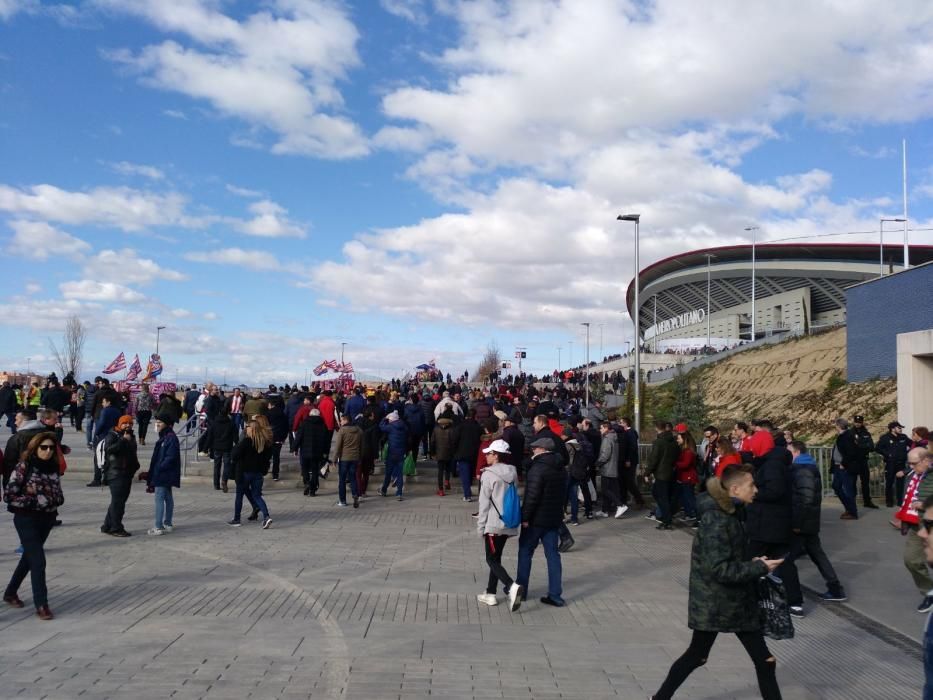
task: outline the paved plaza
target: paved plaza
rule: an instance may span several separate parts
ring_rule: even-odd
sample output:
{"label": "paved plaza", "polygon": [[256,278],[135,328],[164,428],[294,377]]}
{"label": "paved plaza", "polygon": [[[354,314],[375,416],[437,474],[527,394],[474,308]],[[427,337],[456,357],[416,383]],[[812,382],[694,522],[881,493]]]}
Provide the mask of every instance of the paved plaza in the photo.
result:
{"label": "paved plaza", "polygon": [[[370,496],[358,510],[335,508],[336,477],[330,476],[317,498],[304,498],[291,476],[266,492],[274,524],[265,532],[255,522],[231,529],[233,495],[214,491],[205,479],[187,479],[176,495],[175,533],[149,538],[153,498],[137,483],[127,508],[126,526],[135,536],[121,541],[98,532],[110,497],[106,490],[86,488],[87,474],[71,470],[65,480],[64,526],[53,531],[47,549],[52,622],[40,622],[32,613],[28,579],[20,592],[27,609],[0,608],[0,697],[41,698],[423,698],[647,698],[688,643],[686,612],[690,532],[659,532],[638,512],[618,520],[592,521],[574,529],[577,546],[563,557],[565,609],[550,608],[537,602],[546,591],[543,552],[537,552],[528,601],[518,613],[479,605],[475,596],[484,589],[487,569],[471,515],[474,504],[433,494],[433,464],[419,463],[420,477],[404,502]],[[808,616],[798,622],[796,639],[772,643],[784,697],[792,699],[917,698],[923,681],[918,645],[865,629],[865,618],[853,619],[808,600]],[[695,672],[677,698],[758,698],[753,667],[736,639],[721,636],[706,667]],[[9,514],[3,513],[0,529],[0,576],[14,568],[16,539]],[[517,545],[509,543],[504,560],[514,575]],[[917,637],[924,619],[913,612]],[[80,468],[87,456],[77,453],[72,461]]]}

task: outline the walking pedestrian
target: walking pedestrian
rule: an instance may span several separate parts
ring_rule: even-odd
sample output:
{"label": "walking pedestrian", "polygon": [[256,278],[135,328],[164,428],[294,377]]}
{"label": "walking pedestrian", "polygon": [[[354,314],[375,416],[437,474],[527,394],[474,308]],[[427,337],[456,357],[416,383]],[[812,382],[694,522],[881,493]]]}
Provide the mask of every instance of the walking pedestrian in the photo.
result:
{"label": "walking pedestrian", "polygon": [[350,416],[345,413],[340,416],[340,428],[337,432],[332,449],[333,456],[332,461],[338,465],[338,499],[337,506],[347,508],[346,489],[349,484],[353,501],[353,508],[359,508],[359,494],[356,474],[361,458],[363,438],[363,432],[361,428],[351,423]]}
{"label": "walking pedestrian", "polygon": [[[392,411],[380,422],[380,430],[387,435],[387,449],[385,463],[385,474],[383,484],[379,492],[381,496],[386,497],[388,489],[393,480],[396,487],[396,497],[398,501],[404,500],[403,493],[404,476],[403,471],[403,465],[406,454],[409,449],[408,430],[404,421],[400,419],[397,411]],[[419,416],[423,417],[419,409]]]}
{"label": "walking pedestrian", "polygon": [[595,467],[599,470],[601,481],[602,511],[596,513],[597,517],[607,517],[612,514],[615,518],[621,518],[629,508],[621,503],[618,476],[618,443],[616,433],[612,430],[609,421],[603,421],[600,425],[600,449],[595,461]]}
{"label": "walking pedestrian", "polygon": [[327,459],[330,442],[330,437],[325,424],[318,409],[312,408],[301,422],[295,434],[294,447],[295,454],[299,456],[301,472],[304,486],[304,496],[316,496],[319,485],[319,470]]}
{"label": "walking pedestrian", "polygon": [[721,479],[708,479],[707,490],[699,499],[700,525],[692,546],[688,609],[688,627],[693,630],[692,640],[686,652],[674,662],[659,690],[652,696],[652,700],[669,700],[694,670],[704,665],[718,634],[722,632],[735,633],[755,665],[760,693],[764,700],[780,700],[781,696],[776,676],[776,659],[769,651],[760,627],[755,582],[776,568],[783,562],[762,557],[749,560],[746,555],[746,537],[742,521],[743,509],[754,500],[757,489],[749,465],[727,466]]}
{"label": "walking pedestrian", "polygon": [[876,445],[875,451],[881,455],[885,464],[885,502],[887,507],[897,507],[903,500],[907,455],[910,448],[910,439],[902,433],[904,426],[897,421],[893,421],[888,424],[888,431],[880,437]]}
{"label": "walking pedestrian", "polygon": [[[238,528],[241,523],[240,518],[244,494],[248,493],[250,503],[263,514],[262,529],[268,529],[272,522],[267,505],[262,496],[263,476],[269,472],[273,449],[272,431],[265,416],[254,414],[247,424],[244,439],[237,444],[233,451],[232,460],[236,481],[236,493],[234,507],[234,517],[228,524]],[[249,519],[254,519],[256,512]]]}
{"label": "walking pedestrian", "polygon": [[854,520],[858,519],[857,505],[855,499],[855,481],[859,472],[860,456],[856,448],[854,437],[845,418],[837,418],[834,424],[837,431],[837,435],[832,453],[832,462],[831,469],[833,489],[845,509],[840,518],[846,520]]}
{"label": "walking pedestrian", "polygon": [[533,457],[526,475],[524,501],[522,505],[522,527],[519,539],[519,550],[517,582],[524,590],[528,590],[533,554],[539,543],[543,545],[548,568],[548,594],[540,599],[542,603],[561,608],[565,605],[562,595],[562,571],[561,556],[558,548],[560,528],[563,524],[563,507],[566,490],[566,474],[562,458],[556,452],[557,446],[552,437],[537,437],[530,445]]}
{"label": "walking pedestrian", "polygon": [[135,402],[135,413],[138,426],[139,440],[139,444],[145,445],[148,432],[149,423],[151,422],[154,400],[148,385],[149,384],[141,384],[140,392],[136,395]]}
{"label": "walking pedestrian", "polygon": [[57,510],[64,502],[57,457],[59,442],[54,432],[45,431],[36,435],[31,439],[6,484],[4,500],[8,503],[8,509],[13,515],[13,522],[23,549],[20,559],[4,592],[3,599],[10,607],[23,608],[25,603],[18,598],[18,589],[28,573],[31,578],[33,601],[40,620],[50,620],[54,617],[49,607],[46,580],[46,560],[44,546],[57,518]]}
{"label": "walking pedestrian", "polygon": [[916,611],[923,613],[933,610],[933,584],[924,554],[924,541],[919,537],[920,519],[918,510],[926,498],[933,494],[933,479],[929,478],[931,462],[931,455],[927,448],[920,447],[910,450],[907,456],[907,464],[910,470],[907,480],[907,485],[902,504],[894,517],[901,522],[901,532],[906,538],[903,558],[905,566],[912,577],[916,586],[923,596]]}
{"label": "walking pedestrian", "polygon": [[499,604],[496,595],[498,583],[502,583],[509,597],[510,608],[512,612],[519,610],[524,594],[524,588],[514,581],[503,566],[501,561],[504,548],[508,538],[518,535],[519,529],[507,527],[502,518],[506,490],[517,481],[517,472],[514,466],[503,459],[509,455],[510,447],[504,440],[497,440],[483,451],[487,464],[480,477],[477,523],[478,534],[483,538],[487,565],[489,566],[489,575],[485,593],[479,594],[477,598],[480,603],[491,606]]}
{"label": "walking pedestrian", "polygon": [[792,534],[789,550],[777,575],[784,581],[791,613],[797,617],[803,617],[803,598],[795,561],[805,552],[816,566],[827,585],[827,591],[819,596],[825,601],[844,602],[847,597],[836,573],[822,547],[820,536],[822,486],[819,468],[802,441],[793,441],[787,446],[792,458],[789,481],[792,503],[791,520]]}
{"label": "walking pedestrian", "polygon": [[672,433],[673,427],[669,422],[659,421],[655,424],[657,435],[647,459],[646,474],[653,478],[652,493],[656,503],[654,517],[659,523],[656,529],[663,530],[672,530],[672,514],[671,510],[672,492],[672,481],[674,474],[674,465],[680,451]]}
{"label": "walking pedestrian", "polygon": [[155,426],[159,436],[153,450],[148,471],[145,475],[147,490],[154,493],[155,517],[154,527],[149,529],[147,535],[160,536],[174,531],[174,511],[173,488],[180,488],[181,465],[179,441],[173,429],[175,420],[172,414],[159,413],[156,417]]}
{"label": "walking pedestrian", "polygon": [[203,439],[208,449],[213,456],[213,486],[215,490],[222,490],[227,493],[227,483],[231,475],[231,463],[232,451],[239,439],[239,430],[229,410],[229,404],[224,404],[217,416],[208,426]]}
{"label": "walking pedestrian", "polygon": [[126,503],[130,495],[133,477],[140,467],[137,455],[137,445],[133,430],[133,418],[129,416],[121,416],[115,428],[106,435],[104,450],[103,481],[110,489],[111,501],[103,524],[100,529],[102,533],[121,538],[130,536],[123,523]]}

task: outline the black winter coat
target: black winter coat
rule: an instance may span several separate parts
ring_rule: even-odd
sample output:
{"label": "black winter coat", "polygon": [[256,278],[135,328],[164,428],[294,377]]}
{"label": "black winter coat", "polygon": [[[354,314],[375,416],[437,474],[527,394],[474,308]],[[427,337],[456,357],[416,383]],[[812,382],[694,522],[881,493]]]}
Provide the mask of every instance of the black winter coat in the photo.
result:
{"label": "black winter coat", "polygon": [[280,405],[276,404],[268,411],[267,416],[272,432],[274,442],[283,442],[287,439],[289,431],[289,422],[283,409]]}
{"label": "black winter coat", "polygon": [[327,458],[330,441],[330,435],[322,418],[318,415],[309,415],[299,426],[295,436],[294,449],[299,452],[301,458],[323,460]]}
{"label": "black winter coat", "polygon": [[205,445],[216,452],[226,452],[231,451],[238,441],[239,436],[235,425],[231,417],[222,413],[215,418],[210,424],[205,434],[204,441]]}
{"label": "black winter coat", "polygon": [[479,448],[483,431],[482,426],[475,420],[468,419],[454,425],[454,459],[457,461],[465,461],[475,465],[479,452]]}
{"label": "black winter coat", "polygon": [[645,473],[652,474],[657,481],[672,481],[674,473],[674,465],[679,454],[680,450],[672,433],[668,431],[662,431],[655,439],[648,457]]}
{"label": "black winter coat", "polygon": [[104,439],[105,443],[105,462],[102,466],[103,474],[103,483],[107,484],[111,481],[122,477],[131,478],[139,470],[140,466],[137,455],[137,443],[135,437],[128,440],[124,439],[121,433],[111,430]]}
{"label": "black winter coat", "polygon": [[272,447],[268,443],[262,452],[257,451],[250,436],[238,443],[232,454],[231,459],[233,466],[236,481],[240,481],[244,473],[259,473],[265,476],[269,471],[272,454]]}
{"label": "black winter coat", "polygon": [[697,509],[701,520],[692,546],[688,609],[688,627],[695,630],[722,632],[754,632],[760,629],[755,581],[767,573],[766,564],[748,559],[745,529],[742,522],[743,506],[735,504],[716,477],[707,481],[707,491],[697,498]]}
{"label": "black winter coat", "polygon": [[524,498],[522,505],[522,521],[539,528],[552,529],[560,527],[563,522],[567,474],[559,454],[548,452],[533,458],[526,474]]}
{"label": "black winter coat", "polygon": [[750,540],[772,543],[784,543],[790,541],[792,501],[787,462],[790,454],[785,447],[781,446],[768,451],[755,471],[754,477],[758,492],[753,503],[747,507],[747,521],[746,528]]}
{"label": "black winter coat", "polygon": [[810,455],[802,455],[790,466],[792,498],[792,510],[791,527],[803,535],[817,534],[820,530],[820,518],[822,491],[821,476],[818,467]]}
{"label": "black winter coat", "polygon": [[886,467],[891,471],[898,471],[906,468],[907,457],[910,447],[910,441],[908,437],[902,434],[896,436],[889,431],[881,436],[877,442],[875,451],[882,455],[884,459]]}

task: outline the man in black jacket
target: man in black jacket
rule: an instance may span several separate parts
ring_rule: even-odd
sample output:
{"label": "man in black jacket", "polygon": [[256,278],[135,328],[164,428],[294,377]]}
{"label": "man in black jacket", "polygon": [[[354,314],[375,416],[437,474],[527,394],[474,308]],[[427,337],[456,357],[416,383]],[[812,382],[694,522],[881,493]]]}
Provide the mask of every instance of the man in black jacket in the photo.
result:
{"label": "man in black jacket", "polygon": [[619,443],[619,469],[621,488],[621,496],[623,505],[627,505],[629,493],[633,497],[638,509],[644,509],[645,503],[638,487],[636,479],[637,469],[639,465],[639,437],[637,431],[633,428],[631,419],[623,416],[620,420],[620,426],[617,431]]}
{"label": "man in black jacket", "polygon": [[898,421],[892,421],[888,426],[888,432],[879,438],[875,450],[883,457],[885,464],[885,501],[887,507],[895,507],[900,504],[903,499],[904,486],[907,467],[907,455],[910,448],[910,439],[902,433],[903,427]]}
{"label": "man in black jacket", "polygon": [[846,419],[838,418],[835,422],[837,436],[833,450],[831,470],[832,478],[832,487],[846,511],[839,517],[846,520],[854,520],[858,518],[857,505],[855,499],[855,481],[859,456],[856,447],[854,437]]}
{"label": "man in black jacket", "polygon": [[855,447],[855,474],[853,474],[853,496],[856,496],[856,487],[860,481],[862,493],[863,506],[867,508],[876,509],[877,505],[872,502],[870,490],[870,477],[868,460],[869,456],[876,448],[870,432],[865,428],[863,415],[856,415],[853,419],[852,435]]}
{"label": "man in black jacket", "polygon": [[563,523],[563,512],[566,490],[566,472],[560,457],[555,451],[559,445],[550,437],[538,437],[530,445],[533,457],[526,476],[524,499],[522,506],[522,528],[519,540],[519,555],[516,582],[527,592],[533,554],[539,543],[543,544],[548,567],[548,595],[539,599],[545,604],[561,608],[564,604],[562,593],[562,572],[561,557],[558,548],[560,527]]}
{"label": "man in black jacket", "polygon": [[785,583],[791,615],[803,617],[803,598],[795,561],[805,552],[816,566],[827,585],[827,591],[820,595],[822,600],[840,602],[847,600],[846,594],[831,564],[822,547],[820,535],[822,485],[819,468],[807,451],[806,445],[800,441],[792,441],[788,447],[793,461],[790,468],[791,510],[792,535],[789,550],[777,574]]}
{"label": "man in black jacket", "polygon": [[754,501],[746,507],[746,530],[750,543],[749,552],[752,557],[765,556],[770,559],[781,559],[787,552],[791,537],[791,495],[789,490],[787,469],[791,458],[782,432],[774,431],[775,446],[762,457],[755,459],[754,479],[757,491]]}
{"label": "man in black jacket", "polygon": [[463,501],[472,503],[472,480],[478,457],[482,433],[482,428],[476,420],[476,413],[474,409],[469,409],[466,415],[466,419],[454,425],[452,438],[455,468],[460,477],[463,491]]}

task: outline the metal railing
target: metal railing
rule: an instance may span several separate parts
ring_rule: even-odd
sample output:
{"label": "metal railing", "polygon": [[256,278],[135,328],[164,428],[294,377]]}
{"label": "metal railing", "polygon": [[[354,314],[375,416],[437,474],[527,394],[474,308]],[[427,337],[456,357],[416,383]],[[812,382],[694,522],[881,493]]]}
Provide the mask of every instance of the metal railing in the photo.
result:
{"label": "metal railing", "polygon": [[[809,453],[813,458],[820,471],[824,496],[834,495],[830,471],[833,447],[817,446],[808,448]],[[869,457],[869,489],[872,499],[878,499],[883,500],[884,494],[885,471],[883,460],[879,454],[873,453]],[[645,466],[652,444],[640,443],[639,448],[640,465],[636,480],[641,491],[647,493],[650,489],[645,477],[643,465]],[[861,500],[861,486],[859,482],[858,489]]]}
{"label": "metal railing", "polygon": [[182,475],[187,476],[187,466],[190,452],[194,449],[194,462],[200,461],[198,448],[198,444],[206,429],[206,419],[204,415],[196,413],[189,418],[175,430],[179,443],[180,450],[183,456],[182,469]]}

